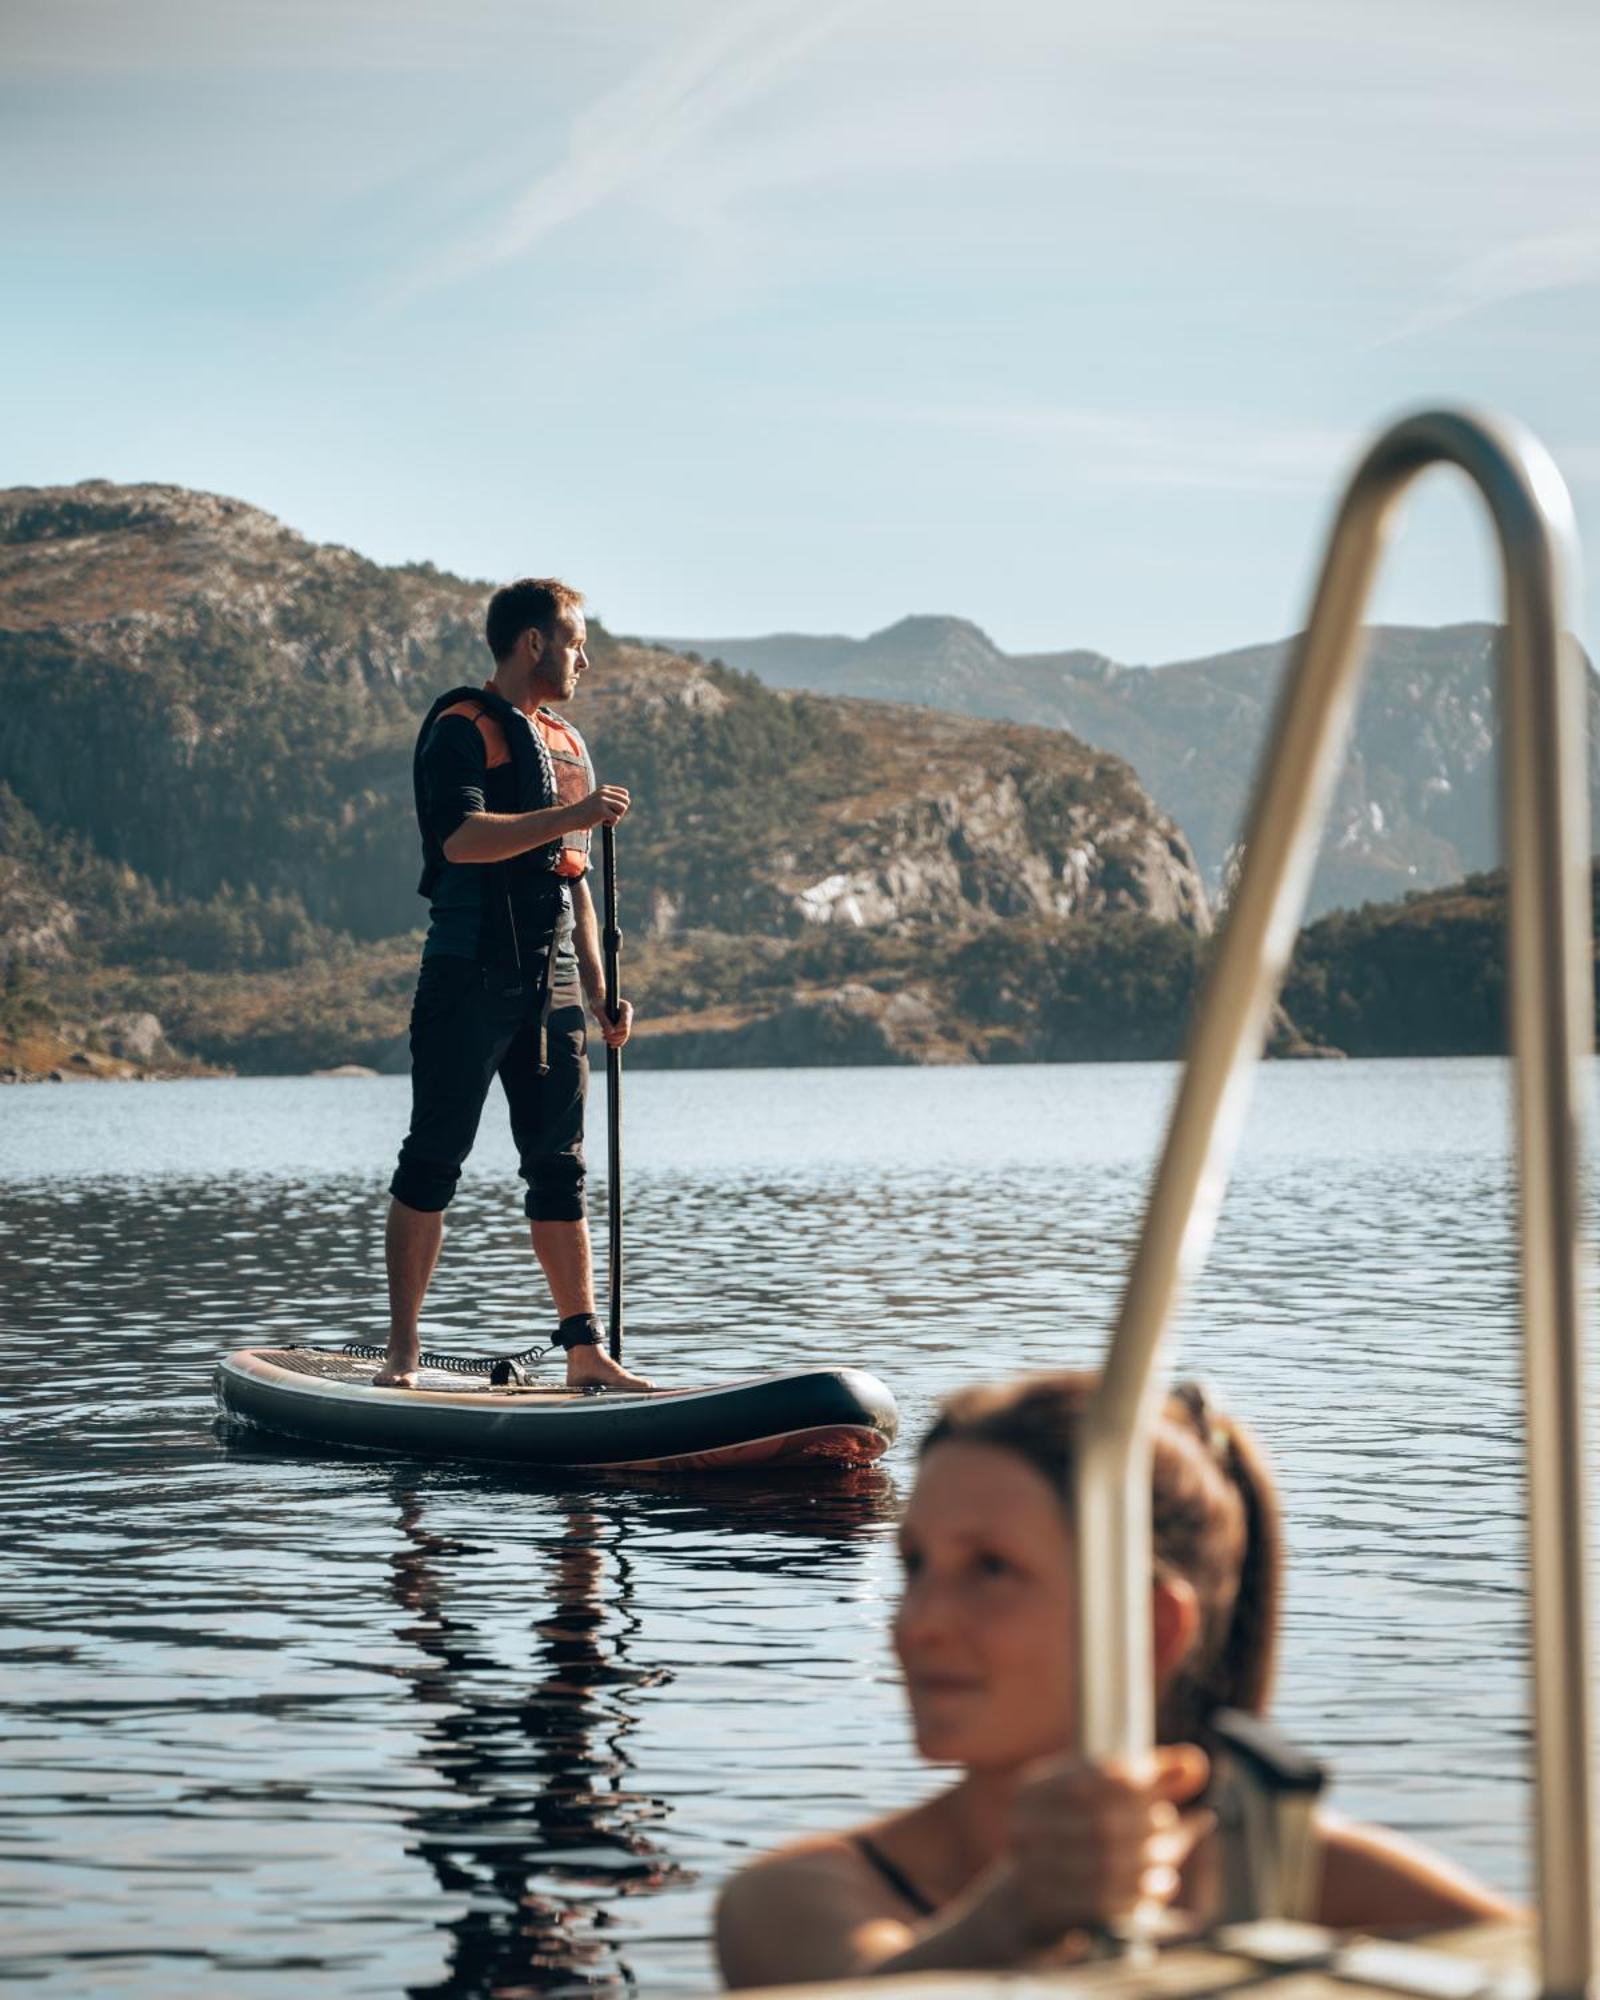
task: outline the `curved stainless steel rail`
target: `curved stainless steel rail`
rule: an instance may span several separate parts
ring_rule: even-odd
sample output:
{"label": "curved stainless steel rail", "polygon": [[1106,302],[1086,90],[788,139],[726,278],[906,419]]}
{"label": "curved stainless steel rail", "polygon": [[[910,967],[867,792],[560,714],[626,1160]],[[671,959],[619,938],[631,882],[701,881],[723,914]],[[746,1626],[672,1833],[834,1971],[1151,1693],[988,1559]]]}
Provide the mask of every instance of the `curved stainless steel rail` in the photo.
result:
{"label": "curved stainless steel rail", "polygon": [[1078,1480],[1080,1734],[1087,1755],[1137,1757],[1149,1749],[1153,1711],[1150,1621],[1150,1431],[1163,1389],[1162,1346],[1184,1290],[1208,1252],[1269,1014],[1286,969],[1359,689],[1365,649],[1360,617],[1401,496],[1421,472],[1442,462],[1466,472],[1489,507],[1503,559],[1506,627],[1501,692],[1504,744],[1503,819],[1509,872],[1512,1042],[1517,1078],[1516,1128],[1532,1595],[1539,1885],[1544,1992],[1554,1997],[1587,1994],[1595,1969],[1583,1385],[1584,1282],[1580,1208],[1581,1145],[1592,1018],[1585,693],[1581,657],[1563,627],[1563,582],[1575,567],[1570,499],[1543,446],[1518,427],[1446,410],[1402,420],[1376,440],[1350,481],[1338,513],[1306,631],[1290,670],[1249,820],[1244,866],[1191,1034],[1189,1053],[1101,1383],[1086,1422]]}

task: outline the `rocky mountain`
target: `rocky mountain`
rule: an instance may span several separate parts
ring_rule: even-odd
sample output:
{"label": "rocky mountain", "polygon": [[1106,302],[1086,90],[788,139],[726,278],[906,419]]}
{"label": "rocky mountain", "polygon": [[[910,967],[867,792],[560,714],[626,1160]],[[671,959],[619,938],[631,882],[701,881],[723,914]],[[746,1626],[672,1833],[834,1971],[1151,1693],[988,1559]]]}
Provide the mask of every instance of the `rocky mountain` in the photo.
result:
{"label": "rocky mountain", "polygon": [[[772,686],[932,704],[968,716],[1013,719],[1067,730],[1128,760],[1160,806],[1185,829],[1215,898],[1242,825],[1250,787],[1292,640],[1159,667],[1128,667],[1089,651],[1008,656],[978,626],[950,617],[910,617],[865,639],[787,634],[755,639],[703,639],[663,642],[744,668]],[[1496,627],[1469,624],[1442,628],[1374,627],[1366,687],[1311,894],[1311,912],[1388,898],[1494,866],[1498,858],[1496,720],[1493,685]],[[1600,730],[1595,729],[1596,684],[1591,673],[1591,750],[1595,796],[1600,803]]]}
{"label": "rocky mountain", "polygon": [[[440,688],[483,678],[481,613],[488,586],[417,565],[387,569],[342,548],[315,545],[245,503],[177,488],[95,483],[0,493],[0,947],[33,983],[12,1007],[52,1008],[89,1042],[97,1019],[153,1012],[181,1051],[248,1067],[301,1067],[384,1055],[403,1027],[419,920],[408,758],[416,719]],[[1206,896],[1187,843],[1118,757],[1058,730],[1005,722],[976,738],[956,717],[927,709],[775,691],[750,674],[614,638],[592,622],[593,671],[572,710],[603,768],[629,784],[637,803],[622,840],[634,991],[656,1005],[657,1059],[672,1060],[671,1033],[702,1038],[715,1021],[731,1036],[793,1015],[778,1036],[786,1053],[844,1043],[876,1056],[981,1053],[957,1010],[954,956],[1004,932],[1125,924],[1200,938],[1209,927]]]}

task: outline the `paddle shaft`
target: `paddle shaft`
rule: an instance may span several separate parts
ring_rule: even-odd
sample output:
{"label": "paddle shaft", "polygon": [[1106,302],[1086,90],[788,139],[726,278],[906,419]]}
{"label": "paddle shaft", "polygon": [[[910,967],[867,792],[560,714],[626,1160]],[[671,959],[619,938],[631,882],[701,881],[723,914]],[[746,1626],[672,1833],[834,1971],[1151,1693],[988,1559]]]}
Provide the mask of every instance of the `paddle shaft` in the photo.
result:
{"label": "paddle shaft", "polygon": [[[609,1261],[609,1351],[614,1359],[621,1360],[624,1334],[623,1282],[621,1103],[621,1049],[607,1046]],[[614,1023],[618,1019],[621,1005],[619,964],[622,936],[618,923],[616,883],[615,827],[606,823],[602,828],[604,923],[602,939],[607,1012]]]}

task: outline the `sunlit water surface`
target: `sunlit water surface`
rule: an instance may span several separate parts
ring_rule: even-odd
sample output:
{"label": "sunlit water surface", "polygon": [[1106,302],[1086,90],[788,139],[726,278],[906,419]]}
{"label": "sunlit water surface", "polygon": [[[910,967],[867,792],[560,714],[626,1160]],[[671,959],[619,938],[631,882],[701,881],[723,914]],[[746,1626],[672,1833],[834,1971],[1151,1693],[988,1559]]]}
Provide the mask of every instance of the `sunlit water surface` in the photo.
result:
{"label": "sunlit water surface", "polygon": [[[1093,1360],[1105,1333],[1174,1077],[1169,1068],[640,1074],[628,1086],[631,1352],[665,1379],[705,1379],[847,1358],[881,1373],[901,1399],[903,1439],[876,1476],[764,1485],[535,1478],[225,1440],[214,1427],[211,1364],[236,1344],[381,1332],[383,1188],[406,1113],[403,1080],[263,1080],[9,1090],[0,1095],[0,1300],[7,1451],[0,1973],[46,1995],[493,1995],[708,1991],[707,1917],[716,1887],[754,1849],[914,1798],[936,1781],[911,1754],[884,1637],[896,1583],[891,1524],[916,1436],[941,1392],[1013,1369]],[[1184,1366],[1215,1378],[1268,1442],[1285,1489],[1293,1558],[1279,1718],[1336,1764],[1336,1802],[1425,1836],[1515,1892],[1528,1886],[1523,1566],[1504,1070],[1495,1063],[1346,1064],[1264,1071],[1214,1257],[1185,1323]],[[522,1345],[544,1327],[498,1103],[465,1179],[431,1301],[431,1340]]]}

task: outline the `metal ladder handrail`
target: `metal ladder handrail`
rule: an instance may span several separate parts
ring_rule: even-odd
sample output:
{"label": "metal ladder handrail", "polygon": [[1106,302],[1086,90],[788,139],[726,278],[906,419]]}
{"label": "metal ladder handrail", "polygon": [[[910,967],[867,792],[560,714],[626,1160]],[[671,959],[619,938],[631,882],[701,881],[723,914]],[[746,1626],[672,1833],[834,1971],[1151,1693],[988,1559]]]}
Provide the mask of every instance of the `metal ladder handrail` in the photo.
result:
{"label": "metal ladder handrail", "polygon": [[1506,625],[1500,691],[1504,744],[1503,820],[1507,855],[1531,1573],[1540,1942],[1545,1994],[1571,2000],[1588,1993],[1596,1969],[1582,1369],[1584,1294],[1579,1178],[1593,1012],[1584,688],[1581,655],[1563,627],[1564,584],[1575,565],[1571,501],[1552,459],[1521,427],[1448,409],[1404,418],[1376,439],[1348,483],[1334,523],[1312,609],[1287,677],[1249,818],[1244,865],[1196,1014],[1187,1059],[1102,1377],[1082,1428],[1076,1489],[1080,1743],[1085,1754],[1137,1759],[1150,1749],[1154,1711],[1150,1628],[1151,1430],[1161,1402],[1163,1338],[1210,1245],[1254,1069],[1298,929],[1322,827],[1342,760],[1364,667],[1363,608],[1401,496],[1421,472],[1441,462],[1464,471],[1487,503],[1502,554]]}

